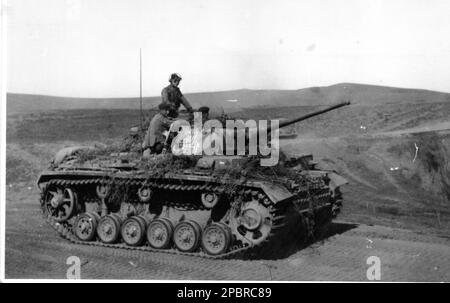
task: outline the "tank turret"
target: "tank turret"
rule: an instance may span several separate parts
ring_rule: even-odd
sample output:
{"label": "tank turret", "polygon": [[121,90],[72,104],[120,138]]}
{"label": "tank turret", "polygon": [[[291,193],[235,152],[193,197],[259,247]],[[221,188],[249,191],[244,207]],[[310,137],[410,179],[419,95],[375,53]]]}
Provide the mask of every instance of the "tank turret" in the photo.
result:
{"label": "tank turret", "polygon": [[[245,122],[242,120],[228,120],[223,127],[225,128],[214,129],[214,131],[207,131],[201,136],[194,137],[191,132],[185,135],[181,134],[177,142],[183,141],[183,135],[189,138],[183,142],[190,145],[185,150],[187,154],[196,150],[193,154],[201,154],[205,146],[209,147],[214,145],[221,144],[222,150],[217,150],[216,155],[232,156],[241,155],[251,155],[248,145],[259,145],[265,143],[261,138],[267,138],[267,140],[276,139],[269,134],[275,129],[280,129],[288,126],[331,111],[350,104],[348,100],[347,102],[342,102],[314,112],[277,123],[273,123],[273,121],[267,121],[267,127],[257,126],[256,121]],[[261,136],[261,132],[264,132],[264,136]]]}

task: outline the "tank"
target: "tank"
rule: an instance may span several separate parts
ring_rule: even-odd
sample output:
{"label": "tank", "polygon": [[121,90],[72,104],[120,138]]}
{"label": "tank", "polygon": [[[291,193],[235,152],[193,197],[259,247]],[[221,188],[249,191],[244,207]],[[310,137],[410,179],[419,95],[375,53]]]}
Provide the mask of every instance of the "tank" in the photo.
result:
{"label": "tank", "polygon": [[[97,147],[81,146],[65,148],[57,153],[46,171],[41,173],[37,181],[40,192],[40,204],[46,221],[64,238],[74,243],[109,247],[113,249],[131,249],[190,255],[206,258],[272,258],[283,257],[295,243],[311,243],[339,212],[342,206],[341,186],[347,183],[346,179],[332,171],[318,169],[311,154],[288,158],[281,152],[279,164],[269,167],[261,167],[259,156],[178,156],[168,153],[142,158],[140,148],[143,133],[136,127],[133,133],[121,143],[121,148],[106,146]],[[281,128],[349,104],[344,102],[310,114],[283,121],[279,124]],[[275,131],[269,127],[268,132]]]}

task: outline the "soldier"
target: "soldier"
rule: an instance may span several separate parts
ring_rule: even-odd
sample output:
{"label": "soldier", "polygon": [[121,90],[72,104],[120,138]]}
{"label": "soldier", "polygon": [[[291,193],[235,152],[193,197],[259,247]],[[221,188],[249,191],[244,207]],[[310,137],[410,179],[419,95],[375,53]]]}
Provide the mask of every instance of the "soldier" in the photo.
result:
{"label": "soldier", "polygon": [[193,112],[193,108],[188,101],[181,92],[179,88],[179,84],[182,79],[179,74],[174,73],[170,76],[169,80],[170,84],[162,90],[162,103],[170,104],[171,108],[169,115],[170,117],[175,118],[178,116],[178,109],[182,103],[186,109],[191,113]]}
{"label": "soldier", "polygon": [[203,106],[198,109],[199,110],[197,111],[202,113],[202,121],[203,123],[209,119],[209,109],[210,111],[209,107],[205,106]]}
{"label": "soldier", "polygon": [[168,131],[170,129],[170,125],[175,121],[169,117],[169,113],[171,109],[170,105],[166,103],[161,103],[158,107],[160,111],[153,117],[151,121],[143,143],[142,142],[142,147],[144,150],[144,156],[147,156],[149,153],[154,154],[159,154],[163,151],[164,147],[165,137],[163,133],[164,131]]}

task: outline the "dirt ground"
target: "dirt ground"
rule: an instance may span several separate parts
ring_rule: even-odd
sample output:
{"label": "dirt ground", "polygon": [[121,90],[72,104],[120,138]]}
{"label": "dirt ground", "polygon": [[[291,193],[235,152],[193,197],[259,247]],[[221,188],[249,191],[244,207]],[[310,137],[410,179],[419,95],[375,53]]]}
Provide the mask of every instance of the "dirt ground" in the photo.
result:
{"label": "dirt ground", "polygon": [[[6,228],[5,275],[8,279],[49,278],[66,278],[68,256],[78,256],[82,262],[81,278],[86,279],[265,280],[284,280],[303,281],[307,280],[366,281],[367,257],[374,256],[381,258],[381,281],[450,281],[450,133],[447,120],[450,105],[435,104],[418,109],[408,108],[371,108],[355,107],[346,120],[343,110],[330,117],[321,117],[295,128],[300,136],[282,142],[283,150],[294,155],[312,153],[323,168],[334,169],[349,180],[349,184],[343,187],[344,209],[325,236],[308,247],[299,247],[290,256],[277,260],[210,260],[193,257],[75,245],[59,237],[53,229],[44,222],[38,204],[39,194],[34,183],[39,172],[45,168],[52,155],[61,147],[117,139],[117,131],[110,128],[126,129],[127,121],[118,126],[113,121],[120,115],[114,111],[106,118],[83,112],[70,118],[70,113],[64,112],[53,115],[8,116],[6,207]],[[286,116],[286,108],[271,112],[276,116]]]}

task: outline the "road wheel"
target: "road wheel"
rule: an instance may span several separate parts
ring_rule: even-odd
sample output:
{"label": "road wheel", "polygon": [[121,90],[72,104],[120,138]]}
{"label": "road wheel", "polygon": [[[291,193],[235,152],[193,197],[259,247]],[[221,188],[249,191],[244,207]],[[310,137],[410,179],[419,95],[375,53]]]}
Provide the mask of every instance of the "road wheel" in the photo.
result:
{"label": "road wheel", "polygon": [[172,238],[174,229],[171,221],[165,218],[159,218],[152,221],[149,225],[147,229],[147,240],[151,247],[158,249],[163,249],[168,247]]}
{"label": "road wheel", "polygon": [[131,246],[137,246],[141,245],[144,239],[146,231],[146,221],[140,216],[134,216],[127,219],[123,224],[121,228],[121,234],[123,241],[127,244]]}
{"label": "road wheel", "polygon": [[201,234],[201,229],[198,223],[191,221],[183,221],[176,226],[173,237],[174,243],[179,250],[183,252],[192,252],[196,250],[200,242]]}
{"label": "road wheel", "polygon": [[74,223],[74,233],[80,240],[85,241],[89,241],[93,240],[95,236],[98,223],[100,216],[96,213],[91,212],[85,213],[79,215],[76,219]]}
{"label": "road wheel", "polygon": [[202,234],[202,247],[208,254],[213,255],[218,255],[226,252],[230,246],[231,240],[231,232],[227,226],[223,224],[217,223],[212,223],[205,228]]}
{"label": "road wheel", "polygon": [[97,229],[97,234],[99,238],[102,242],[110,244],[113,243],[117,242],[118,239],[120,235],[121,220],[119,216],[115,214],[111,214],[101,218],[98,224]]}

